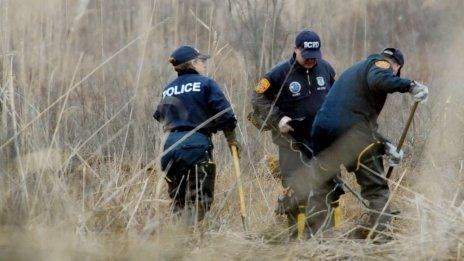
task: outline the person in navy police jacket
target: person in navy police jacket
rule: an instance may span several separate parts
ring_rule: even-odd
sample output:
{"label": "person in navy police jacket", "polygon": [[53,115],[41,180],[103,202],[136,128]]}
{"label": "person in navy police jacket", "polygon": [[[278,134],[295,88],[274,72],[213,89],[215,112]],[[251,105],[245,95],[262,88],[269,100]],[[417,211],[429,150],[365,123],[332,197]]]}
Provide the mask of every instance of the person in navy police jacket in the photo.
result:
{"label": "person in navy police jacket", "polygon": [[[400,49],[386,48],[380,53],[371,55],[367,59],[357,62],[342,73],[329,92],[325,101],[316,116],[312,127],[311,140],[318,167],[317,176],[322,179],[332,179],[340,170],[340,164],[344,165],[349,172],[354,172],[358,183],[361,188],[361,196],[369,202],[370,218],[367,227],[373,228],[377,231],[382,231],[386,229],[391,219],[390,209],[386,206],[389,196],[389,189],[384,170],[383,155],[387,156],[390,165],[398,165],[402,157],[402,152],[397,152],[395,146],[377,132],[378,126],[377,119],[385,104],[388,94],[397,92],[402,93],[411,93],[415,101],[424,102],[428,95],[428,89],[425,85],[399,76],[404,63],[404,57]],[[312,217],[321,220],[325,219],[327,207],[325,200],[331,188],[321,186],[313,196],[314,213],[319,213]],[[319,222],[312,230],[319,230],[323,224]],[[370,235],[383,235],[377,232]]]}
{"label": "person in navy police jacket", "polygon": [[[312,156],[312,151],[310,147],[310,128],[315,116],[335,81],[335,72],[332,66],[322,58],[320,37],[315,32],[308,30],[303,30],[296,37],[292,56],[276,65],[262,77],[252,96],[252,104],[256,121],[259,129],[267,128],[271,130],[273,141],[278,147],[280,171],[282,180],[283,192],[279,197],[276,212],[287,216],[292,237],[296,237],[296,220],[299,213],[304,211],[310,192],[310,183],[307,179],[310,171],[307,162]],[[333,187],[332,182],[327,182]]]}
{"label": "person in navy police jacket", "polygon": [[178,213],[182,210],[194,208],[198,201],[197,220],[201,220],[213,202],[215,175],[215,165],[212,158],[213,145],[210,136],[220,130],[224,132],[229,145],[239,146],[235,134],[236,120],[230,104],[225,97],[217,82],[210,78],[203,75],[206,71],[205,63],[209,56],[201,53],[191,46],[184,45],[177,48],[172,54],[169,60],[178,74],[177,78],[166,85],[162,92],[162,98],[154,114],[154,118],[163,124],[164,130],[169,133],[164,146],[164,154],[161,160],[161,169],[167,173],[165,179],[168,184],[168,192],[172,200],[172,211]]}

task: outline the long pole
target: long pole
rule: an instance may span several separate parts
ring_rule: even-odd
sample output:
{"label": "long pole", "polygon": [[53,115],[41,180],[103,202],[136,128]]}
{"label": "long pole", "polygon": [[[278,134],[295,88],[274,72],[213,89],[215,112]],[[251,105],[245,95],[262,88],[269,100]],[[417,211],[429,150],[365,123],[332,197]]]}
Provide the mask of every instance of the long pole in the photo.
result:
{"label": "long pole", "polygon": [[242,221],[242,225],[246,233],[248,229],[246,221],[246,210],[244,194],[242,182],[241,177],[241,172],[239,162],[238,150],[236,146],[232,144],[231,148],[233,159],[236,177],[239,197],[240,213]]}
{"label": "long pole", "polygon": [[[397,152],[400,152],[405,140],[410,126],[414,117],[416,109],[417,109],[419,103],[417,100],[413,105],[410,112],[408,120],[404,129],[403,130],[401,137],[397,146]],[[394,167],[392,166],[390,166],[387,172],[386,177],[388,179],[389,179],[393,171]]]}

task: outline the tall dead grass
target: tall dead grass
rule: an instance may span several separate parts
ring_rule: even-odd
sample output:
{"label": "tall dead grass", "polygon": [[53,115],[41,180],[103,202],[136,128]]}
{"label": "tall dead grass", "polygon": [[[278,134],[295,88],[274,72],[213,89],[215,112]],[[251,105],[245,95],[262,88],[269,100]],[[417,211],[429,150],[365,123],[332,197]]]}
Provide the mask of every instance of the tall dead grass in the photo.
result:
{"label": "tall dead grass", "polygon": [[[257,256],[263,259],[359,259],[462,259],[462,179],[464,152],[462,92],[462,33],[461,1],[339,1],[331,0],[319,2],[230,0],[226,2],[149,0],[135,1],[72,0],[58,1],[5,0],[0,2],[0,114],[0,259],[111,259],[206,259],[228,258],[253,259]],[[344,197],[344,225],[329,239],[316,239],[301,243],[285,244],[285,220],[272,214],[280,184],[267,167],[267,155],[275,154],[276,149],[267,134],[258,134],[245,118],[250,102],[248,97],[257,79],[276,62],[289,57],[295,33],[303,28],[312,28],[322,36],[324,57],[340,72],[354,62],[388,45],[400,47],[406,54],[405,75],[421,80],[431,86],[430,103],[420,108],[406,146],[407,160],[392,182],[394,207],[403,211],[393,224],[394,241],[381,246],[349,240],[342,236],[362,218],[360,205],[350,194]],[[244,149],[242,161],[250,229],[248,237],[241,231],[233,172],[229,152],[220,134],[215,137],[215,157],[218,167],[215,201],[209,218],[192,231],[171,220],[162,176],[158,164],[163,138],[161,127],[153,122],[151,115],[163,84],[175,76],[166,61],[174,46],[187,42],[213,55],[207,71],[221,84],[232,103],[239,120],[240,136]],[[394,140],[399,136],[411,102],[408,96],[392,95],[380,120],[382,131]]]}

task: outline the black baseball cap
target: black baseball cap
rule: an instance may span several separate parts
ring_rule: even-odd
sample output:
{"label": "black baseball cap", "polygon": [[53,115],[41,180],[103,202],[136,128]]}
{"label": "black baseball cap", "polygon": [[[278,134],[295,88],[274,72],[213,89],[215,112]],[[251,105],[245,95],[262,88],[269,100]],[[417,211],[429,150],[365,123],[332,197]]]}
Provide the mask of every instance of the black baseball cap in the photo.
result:
{"label": "black baseball cap", "polygon": [[320,38],[315,32],[307,30],[300,32],[297,36],[295,40],[295,47],[296,47],[302,50],[302,55],[304,59],[321,59],[322,55],[320,50],[321,44]]}
{"label": "black baseball cap", "polygon": [[381,54],[385,57],[392,59],[399,65],[400,65],[400,67],[397,73],[397,76],[401,76],[401,70],[405,62],[403,53],[399,49],[395,48],[387,48],[383,50]]}
{"label": "black baseball cap", "polygon": [[210,55],[200,53],[197,49],[191,46],[187,45],[183,45],[174,50],[169,59],[169,62],[174,66],[176,66],[197,58],[200,59],[206,59],[210,58]]}
{"label": "black baseball cap", "polygon": [[384,56],[392,59],[402,67],[404,64],[404,56],[400,49],[394,48],[387,48],[383,50],[381,54]]}

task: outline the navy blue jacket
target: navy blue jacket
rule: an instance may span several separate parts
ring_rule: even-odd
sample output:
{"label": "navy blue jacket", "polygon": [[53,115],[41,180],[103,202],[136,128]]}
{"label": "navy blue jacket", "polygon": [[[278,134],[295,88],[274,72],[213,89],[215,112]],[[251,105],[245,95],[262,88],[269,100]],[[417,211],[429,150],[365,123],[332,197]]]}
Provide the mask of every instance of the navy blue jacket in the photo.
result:
{"label": "navy blue jacket", "polygon": [[[405,78],[401,78],[394,75],[391,66],[382,55],[376,54],[370,56],[366,59],[355,64],[342,73],[331,89],[325,101],[317,115],[313,124],[312,133],[312,137],[315,143],[315,150],[319,151],[328,145],[336,139],[355,126],[359,129],[367,133],[375,133],[378,127],[377,119],[384,105],[389,93],[400,92],[402,93],[410,91],[411,80]],[[318,143],[326,143],[325,146],[319,146]]]}
{"label": "navy blue jacket", "polygon": [[309,137],[310,127],[317,112],[325,99],[328,92],[335,80],[335,72],[331,65],[326,61],[322,59],[318,59],[316,64],[312,69],[307,69],[298,64],[295,59],[295,54],[293,57],[278,64],[268,72],[264,76],[259,85],[253,93],[252,101],[254,111],[263,121],[269,115],[266,123],[274,128],[274,142],[281,143],[276,139],[278,136],[278,123],[283,116],[287,116],[293,119],[301,118],[305,118],[306,126],[309,126],[305,130]]}
{"label": "navy blue jacket", "polygon": [[164,130],[166,131],[182,129],[187,130],[194,128],[206,121],[211,117],[220,112],[225,110],[227,111],[213,121],[201,129],[204,132],[212,133],[218,130],[233,130],[236,125],[236,119],[229,103],[225,97],[218,84],[211,78],[199,74],[194,70],[191,69],[179,72],[178,78],[168,84],[163,90],[162,95],[162,99],[153,116],[158,121],[164,123]]}

